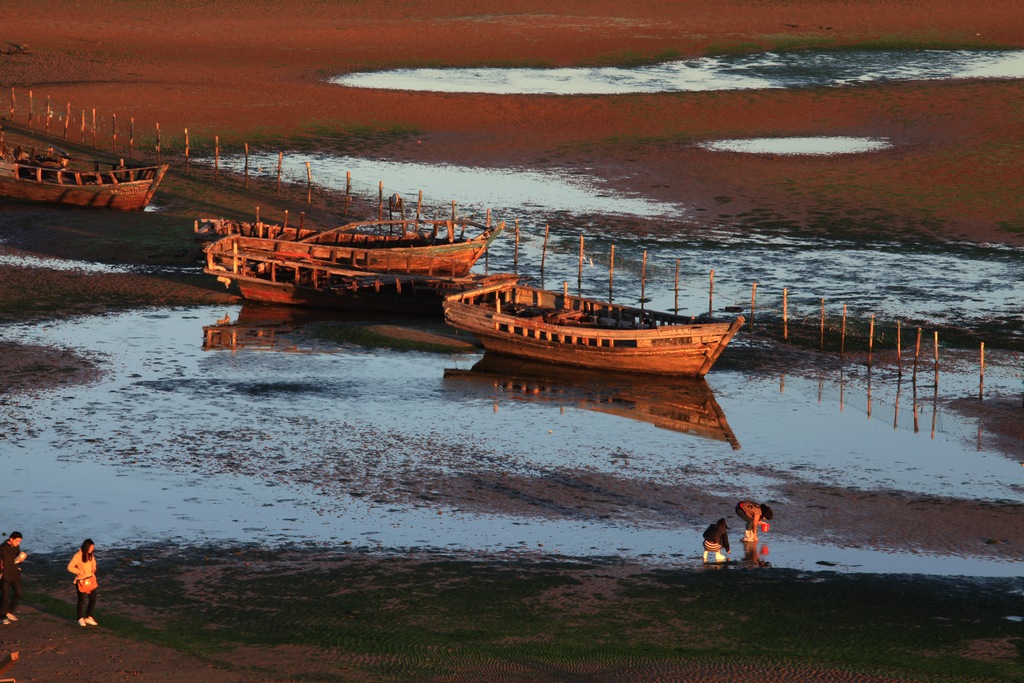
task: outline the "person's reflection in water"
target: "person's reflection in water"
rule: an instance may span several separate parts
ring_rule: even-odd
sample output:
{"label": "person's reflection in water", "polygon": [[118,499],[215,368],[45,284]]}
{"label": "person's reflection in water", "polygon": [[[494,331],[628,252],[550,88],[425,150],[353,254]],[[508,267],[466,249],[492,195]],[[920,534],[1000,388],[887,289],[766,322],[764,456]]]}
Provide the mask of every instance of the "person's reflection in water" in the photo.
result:
{"label": "person's reflection in water", "polygon": [[756,568],[771,567],[771,563],[765,559],[769,552],[768,545],[762,545],[755,541],[743,541],[744,552],[743,565]]}

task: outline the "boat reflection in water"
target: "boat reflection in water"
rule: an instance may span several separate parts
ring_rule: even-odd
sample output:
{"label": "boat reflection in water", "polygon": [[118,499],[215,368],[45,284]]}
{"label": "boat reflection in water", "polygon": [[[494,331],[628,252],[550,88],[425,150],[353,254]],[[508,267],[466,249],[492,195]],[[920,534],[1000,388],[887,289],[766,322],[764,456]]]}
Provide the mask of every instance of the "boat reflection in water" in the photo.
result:
{"label": "boat reflection in water", "polygon": [[214,324],[204,326],[203,350],[241,350],[298,351],[300,342],[311,348],[312,342],[300,332],[305,324],[325,320],[337,320],[340,316],[338,312],[327,312],[314,309],[304,309],[291,306],[248,305],[241,306],[236,321],[226,315]]}
{"label": "boat reflection in water", "polygon": [[489,386],[527,400],[572,402],[579,408],[647,422],[661,428],[726,442],[736,451],[741,447],[705,379],[630,375],[564,367],[495,354],[487,353],[469,370],[445,369],[445,380],[467,381]]}

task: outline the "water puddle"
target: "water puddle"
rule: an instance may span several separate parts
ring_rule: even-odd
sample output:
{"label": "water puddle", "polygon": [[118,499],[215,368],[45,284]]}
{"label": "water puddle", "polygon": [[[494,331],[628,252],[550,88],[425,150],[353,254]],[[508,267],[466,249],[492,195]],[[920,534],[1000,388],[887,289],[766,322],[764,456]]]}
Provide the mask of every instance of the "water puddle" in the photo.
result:
{"label": "water puddle", "polygon": [[[838,374],[818,380],[772,377],[725,365],[705,383],[645,391],[588,377],[528,378],[482,362],[480,354],[452,356],[346,347],[325,350],[293,337],[291,322],[240,328],[242,345],[210,337],[218,320],[253,317],[239,306],[147,311],[0,328],[4,340],[69,347],[105,360],[109,372],[94,385],[54,390],[38,397],[19,395],[0,406],[10,508],[33,511],[16,522],[38,551],[72,548],[86,534],[110,546],[156,541],[341,544],[372,548],[553,552],[581,556],[617,553],[658,563],[697,564],[704,518],[679,520],[678,510],[631,500],[633,486],[663,488],[662,497],[701,498],[716,515],[729,514],[734,496],[788,482],[905,496],[938,495],[952,501],[996,500],[1022,503],[1019,464],[976,435],[976,425],[923,400],[914,412],[890,380],[876,379],[872,395]],[[1020,572],[1015,563],[934,551],[895,552],[788,532],[780,515],[754,555],[779,567],[1004,576]],[[1013,392],[1020,380],[994,369],[986,381],[992,391]],[[82,491],[100,492],[85,509],[78,503]],[[806,501],[786,501],[782,506],[800,510]]]}
{"label": "water puddle", "polygon": [[719,140],[698,145],[712,151],[789,155],[824,155],[862,153],[888,149],[893,146],[886,140],[874,138],[863,138],[843,136],[821,136],[813,137],[764,138]]}
{"label": "water puddle", "polygon": [[[484,221],[487,210],[509,225],[480,266],[492,272],[517,272],[551,289],[567,281],[588,296],[608,299],[609,255],[614,244],[616,261],[612,297],[622,303],[639,304],[644,251],[648,252],[644,298],[653,310],[676,308],[675,284],[676,262],[680,264],[679,308],[696,314],[709,309],[710,271],[715,270],[714,307],[750,304],[752,282],[758,284],[760,310],[781,317],[782,289],[787,289],[789,313],[793,318],[816,316],[824,297],[833,321],[846,303],[852,316],[922,321],[928,324],[977,327],[997,323],[1005,337],[1024,338],[1024,260],[1021,249],[980,245],[920,245],[781,236],[744,228],[699,228],[685,221],[686,207],[618,195],[577,170],[560,174],[372,160],[354,157],[318,155],[310,163],[315,182],[337,193],[346,190],[346,170],[373,197],[380,181],[403,197],[406,207],[416,207],[419,191],[425,188],[424,205],[434,209],[426,217],[441,217],[455,198],[459,216]],[[307,159],[285,156],[282,174],[295,182],[305,183]],[[250,167],[276,176],[277,153],[250,155]],[[660,220],[654,228],[640,232],[628,216]],[[244,157],[222,158],[223,167],[238,171],[244,167]],[[512,224],[520,220],[521,238],[517,252]],[[585,239],[581,283],[579,251],[581,234]],[[545,227],[550,228],[545,251]]]}
{"label": "water puddle", "polygon": [[682,60],[632,68],[616,67],[572,68],[522,68],[402,69],[390,71],[346,74],[332,78],[331,82],[348,87],[462,93],[518,94],[595,95],[752,89],[846,86],[877,82],[979,78],[1024,78],[1024,51],[979,51],[917,50],[913,51],[852,51],[764,53]]}

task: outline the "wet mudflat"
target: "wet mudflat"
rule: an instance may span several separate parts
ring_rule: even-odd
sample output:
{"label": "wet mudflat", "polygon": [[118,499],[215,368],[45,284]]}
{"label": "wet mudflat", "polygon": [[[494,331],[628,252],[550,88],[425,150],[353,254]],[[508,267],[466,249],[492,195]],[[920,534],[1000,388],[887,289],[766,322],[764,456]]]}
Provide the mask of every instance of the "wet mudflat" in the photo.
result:
{"label": "wet mudflat", "polygon": [[[658,426],[642,419],[599,409],[616,401],[616,385],[564,387],[557,379],[534,391],[515,383],[445,377],[446,368],[471,369],[481,354],[448,355],[333,346],[300,335],[277,351],[203,349],[204,327],[244,312],[235,307],[143,311],[3,329],[3,339],[74,348],[107,368],[95,384],[18,397],[0,410],[13,495],[33,502],[36,514],[24,524],[38,550],[70,547],[84,534],[103,537],[105,545],[134,545],[149,542],[349,545],[370,549],[445,550],[632,557],[656,564],[699,565],[699,539],[706,522],[731,513],[737,496],[770,500],[780,512],[772,531],[763,535],[755,556],[786,568],[1013,576],[1021,559],[1008,516],[1024,502],[1018,458],[946,406],[947,397],[969,395],[972,374],[949,367],[941,401],[921,387],[915,403],[910,386],[881,370],[869,381],[856,366],[802,376],[755,370],[747,360],[759,350],[735,341],[705,384],[740,445]],[[892,538],[873,539],[866,519],[853,529],[826,515],[868,517],[907,506],[944,507],[965,518],[941,538],[905,538],[895,551]],[[1008,366],[995,361],[985,381],[991,394],[1011,395],[1019,381],[1012,357]],[[82,487],[104,493],[71,520],[67,514]],[[985,517],[987,535],[973,527],[979,514]],[[737,533],[735,557],[743,556]]]}

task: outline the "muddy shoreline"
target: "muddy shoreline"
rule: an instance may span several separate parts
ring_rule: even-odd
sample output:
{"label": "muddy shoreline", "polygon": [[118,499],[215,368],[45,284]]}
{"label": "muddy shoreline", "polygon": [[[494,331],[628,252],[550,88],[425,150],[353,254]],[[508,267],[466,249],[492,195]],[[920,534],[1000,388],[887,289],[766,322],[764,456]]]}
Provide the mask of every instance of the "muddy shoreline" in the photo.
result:
{"label": "muddy shoreline", "polygon": [[[192,152],[240,151],[245,143],[276,149],[326,149],[396,160],[532,169],[586,169],[615,188],[695,206],[701,225],[769,232],[781,216],[797,234],[857,240],[889,236],[895,242],[1024,244],[1018,153],[1024,97],[1017,81],[985,80],[783,92],[660,94],[631,97],[495,97],[348,89],[326,82],[334,73],[413,66],[622,64],[727,52],[857,47],[1024,48],[1024,17],[1016,0],[994,0],[981,9],[959,2],[656,2],[520,3],[414,1],[383,15],[376,3],[266,2],[191,5],[187,10],[151,2],[117,2],[100,12],[86,2],[13,0],[5,9],[7,49],[0,50],[0,118],[11,141],[28,123],[30,89],[35,135],[60,145],[65,103],[71,111],[69,146],[86,154],[93,145],[75,139],[84,114],[97,109],[97,156],[124,155],[127,121],[133,121],[137,157],[153,159],[156,123],[172,170],[158,194],[160,211],[129,215],[4,205],[0,210],[0,253],[140,267],[132,271],[92,272],[0,265],[0,324],[11,329],[111,311],[237,303],[237,298],[198,272],[191,224],[198,214],[250,219],[257,205],[270,221],[307,211],[312,222],[337,216],[337,197],[319,197],[308,207],[301,187],[288,195],[210,181],[208,169],[185,174],[183,129],[190,129]],[[22,654],[11,674],[20,680],[201,681],[575,680],[960,681],[1019,680],[1024,670],[1024,587],[1020,580],[775,569],[754,561],[705,571],[687,554],[678,569],[615,557],[571,558],[552,552],[459,554],[354,547],[148,546],[100,548],[101,628],[82,630],[74,623],[65,556],[34,554],[30,540],[22,621],[1,628],[4,647]],[[777,489],[801,508],[785,521],[794,534],[824,539],[833,529],[845,543],[916,548],[926,554],[1024,560],[1020,505],[793,483]],[[628,479],[581,471],[560,479],[449,477],[438,488],[441,502],[476,510],[539,514],[530,500],[596,517],[622,514],[615,501],[585,491],[611,491],[633,501],[651,523],[701,522],[721,501],[685,484],[647,489]],[[0,409],[7,411],[104,378],[110,359],[14,340],[0,343]],[[693,143],[726,136],[883,135],[895,143],[890,151],[835,160],[707,152]],[[999,435],[1004,453],[1023,452],[1024,423],[1018,395],[994,395],[983,401],[949,398],[947,406]],[[781,353],[760,371],[807,374],[835,357],[801,351]],[[9,533],[34,505],[15,483],[0,508]],[[408,503],[408,491],[374,491],[383,500]],[[41,131],[46,103],[56,112],[48,138]],[[110,144],[114,117],[118,120],[120,152]],[[369,196],[359,210],[372,216],[377,198]],[[655,228],[626,220],[629,229]]]}

